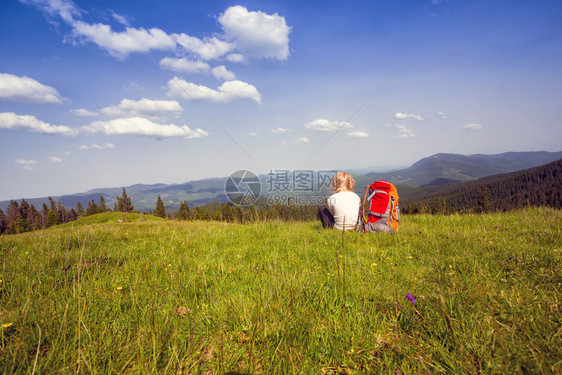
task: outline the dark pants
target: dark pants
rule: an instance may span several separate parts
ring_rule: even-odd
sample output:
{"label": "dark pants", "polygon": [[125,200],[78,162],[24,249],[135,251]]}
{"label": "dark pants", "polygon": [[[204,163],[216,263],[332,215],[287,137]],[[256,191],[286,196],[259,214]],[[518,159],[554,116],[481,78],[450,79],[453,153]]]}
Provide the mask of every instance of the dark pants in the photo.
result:
{"label": "dark pants", "polygon": [[320,205],[318,208],[318,217],[320,220],[322,224],[323,228],[333,228],[334,226],[335,220],[332,214],[329,210],[325,205]]}

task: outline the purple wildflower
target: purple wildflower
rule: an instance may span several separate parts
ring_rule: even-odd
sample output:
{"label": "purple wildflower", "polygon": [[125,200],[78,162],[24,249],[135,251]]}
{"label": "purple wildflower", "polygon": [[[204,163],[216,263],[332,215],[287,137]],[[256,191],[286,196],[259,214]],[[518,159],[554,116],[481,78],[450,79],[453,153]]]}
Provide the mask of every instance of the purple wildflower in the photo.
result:
{"label": "purple wildflower", "polygon": [[409,293],[407,293],[406,298],[412,302],[413,304],[414,306],[416,302],[416,299]]}
{"label": "purple wildflower", "polygon": [[63,267],[63,271],[66,271],[70,269],[71,268],[70,264],[68,267],[64,268]]}

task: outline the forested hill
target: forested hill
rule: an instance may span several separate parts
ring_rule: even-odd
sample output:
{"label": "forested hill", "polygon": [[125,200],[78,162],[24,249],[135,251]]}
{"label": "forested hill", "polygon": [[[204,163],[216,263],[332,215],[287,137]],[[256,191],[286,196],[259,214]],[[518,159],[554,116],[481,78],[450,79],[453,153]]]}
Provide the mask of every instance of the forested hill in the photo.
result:
{"label": "forested hill", "polygon": [[359,185],[369,184],[378,179],[384,179],[392,182],[396,185],[401,184],[412,186],[434,186],[457,182],[469,181],[488,176],[518,171],[546,164],[562,158],[562,152],[510,152],[501,154],[487,155],[480,154],[466,155],[442,153],[423,158],[408,168],[396,171],[383,173],[370,173],[357,178]]}
{"label": "forested hill", "polygon": [[528,206],[547,206],[560,209],[562,205],[562,159],[545,165],[517,172],[491,176],[468,182],[449,184],[431,188],[403,189],[402,211],[406,213],[431,212],[437,213],[444,212],[508,210]]}

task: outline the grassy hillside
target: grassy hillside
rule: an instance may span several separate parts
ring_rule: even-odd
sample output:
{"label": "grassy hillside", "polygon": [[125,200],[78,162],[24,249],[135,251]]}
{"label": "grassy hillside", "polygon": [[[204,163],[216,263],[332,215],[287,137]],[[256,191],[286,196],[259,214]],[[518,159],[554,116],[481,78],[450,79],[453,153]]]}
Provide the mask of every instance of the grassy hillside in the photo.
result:
{"label": "grassy hillside", "polygon": [[406,216],[399,231],[393,236],[320,230],[317,223],[271,223],[242,226],[211,222],[147,221],[147,217],[104,214],[42,231],[0,237],[3,260],[0,287],[0,371],[4,373],[229,373],[517,373],[560,373],[562,369],[561,305],[562,261],[562,211],[538,208],[491,215],[435,216]]}

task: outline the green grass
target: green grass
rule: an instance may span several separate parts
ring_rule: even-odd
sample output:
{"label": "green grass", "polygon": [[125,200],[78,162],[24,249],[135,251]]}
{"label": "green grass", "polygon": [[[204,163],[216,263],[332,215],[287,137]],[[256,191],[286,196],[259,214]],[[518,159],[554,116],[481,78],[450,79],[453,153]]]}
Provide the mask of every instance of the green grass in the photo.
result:
{"label": "green grass", "polygon": [[[2,373],[161,373],[165,374],[222,373],[560,373],[562,369],[562,328],[560,307],[562,275],[561,212],[547,209],[530,209],[515,212],[472,216],[406,216],[395,236],[321,230],[317,223],[269,223],[243,226],[213,222],[172,222],[141,215],[101,214],[44,231],[0,237],[0,249],[3,257],[0,291],[0,366]],[[408,292],[416,298],[415,306],[406,297]]]}

